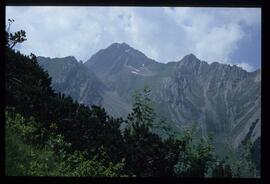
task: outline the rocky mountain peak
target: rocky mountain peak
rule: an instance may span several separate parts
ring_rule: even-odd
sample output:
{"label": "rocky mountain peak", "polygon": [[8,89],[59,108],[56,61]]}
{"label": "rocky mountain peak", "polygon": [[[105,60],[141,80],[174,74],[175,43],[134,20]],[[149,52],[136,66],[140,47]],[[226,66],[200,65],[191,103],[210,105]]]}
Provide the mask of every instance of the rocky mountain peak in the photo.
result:
{"label": "rocky mountain peak", "polygon": [[45,68],[49,67],[58,68],[58,69],[49,70],[50,71],[56,71],[52,73],[51,74],[51,75],[55,75],[55,72],[59,69],[60,70],[68,70],[79,64],[79,63],[75,57],[73,56],[69,56],[61,58],[53,58],[47,57],[39,56],[38,55],[37,60],[39,64],[40,65]]}
{"label": "rocky mountain peak", "polygon": [[65,59],[66,59],[66,60],[78,62],[76,58],[73,56],[69,56],[62,58]]}
{"label": "rocky mountain peak", "polygon": [[[130,111],[132,106],[131,101],[131,95],[136,89],[140,89],[145,85],[149,85],[153,91],[153,98],[157,103],[156,108],[158,113],[171,121],[177,130],[180,130],[191,122],[196,122],[199,133],[204,137],[211,131],[224,144],[223,140],[234,145],[238,146],[246,137],[251,135],[256,138],[260,135],[260,121],[256,121],[260,118],[260,81],[261,83],[260,71],[248,72],[237,66],[233,66],[214,62],[210,64],[197,58],[194,54],[188,54],[179,61],[166,64],[162,64],[150,59],[141,52],[124,43],[114,43],[106,48],[101,50],[92,56],[86,63],[73,67],[66,64],[68,62],[61,62],[61,58],[53,59],[57,62],[49,61],[47,65],[41,65],[47,69],[53,81],[54,88],[67,94],[71,94],[73,98],[88,105],[97,104],[101,105],[114,116],[119,117],[125,117]],[[76,58],[69,56],[62,60],[72,61]],[[258,122],[255,129],[253,122]],[[93,72],[93,76],[89,71]]]}
{"label": "rocky mountain peak", "polygon": [[124,68],[122,67],[127,67],[129,66],[137,68],[142,66],[146,66],[149,64],[154,62],[154,61],[150,59],[144,54],[138,50],[135,49],[123,42],[124,43],[114,43],[110,45],[110,46],[106,48],[101,50],[91,57],[85,64],[88,68],[95,68],[96,73],[104,73],[108,72],[110,73],[114,72],[118,72]]}
{"label": "rocky mountain peak", "polygon": [[110,46],[105,49],[103,49],[103,52],[114,52],[118,54],[118,55],[120,54],[133,57],[137,57],[148,58],[145,54],[138,50],[132,47],[126,43],[124,42],[120,43],[114,43],[110,45]]}
{"label": "rocky mountain peak", "polygon": [[126,43],[124,42],[120,43],[113,43],[105,49],[103,50],[109,50],[118,51],[122,52],[128,50],[128,49],[132,51],[133,51],[137,50],[133,48]]}
{"label": "rocky mountain peak", "polygon": [[177,63],[177,67],[179,72],[182,72],[186,73],[184,72],[198,73],[198,71],[201,67],[201,65],[207,65],[207,63],[199,60],[194,54],[189,54],[185,56],[184,55],[183,59],[182,59]]}
{"label": "rocky mountain peak", "polygon": [[191,53],[187,55],[182,59],[191,60],[191,61],[194,60],[198,60],[198,58],[193,54]]}
{"label": "rocky mountain peak", "polygon": [[125,48],[123,49],[127,48],[131,48],[128,44],[124,42],[120,43],[119,43],[115,42],[117,43],[113,43],[107,48],[119,48],[117,49],[121,48]]}
{"label": "rocky mountain peak", "polygon": [[76,63],[78,62],[76,58],[73,56],[69,56],[61,58],[56,57],[54,58],[39,56],[37,57],[39,62],[40,60],[41,62],[45,60],[45,61],[58,62],[63,62],[72,63]]}
{"label": "rocky mountain peak", "polygon": [[189,54],[183,57],[184,58],[180,60],[179,64],[180,66],[183,65],[193,65],[200,62],[200,61],[195,55],[191,53],[192,54]]}

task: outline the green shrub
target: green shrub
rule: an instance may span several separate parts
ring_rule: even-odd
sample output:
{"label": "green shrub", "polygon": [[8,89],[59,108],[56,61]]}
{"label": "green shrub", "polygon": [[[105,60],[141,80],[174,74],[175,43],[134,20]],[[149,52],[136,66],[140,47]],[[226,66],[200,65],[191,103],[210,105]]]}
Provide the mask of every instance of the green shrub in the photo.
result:
{"label": "green shrub", "polygon": [[[106,176],[110,177],[119,176],[126,176],[123,170],[124,162],[114,164],[111,162],[105,165],[103,160],[99,160],[95,157],[91,160],[85,158],[86,153],[78,151],[71,153],[67,153],[66,151],[71,145],[70,143],[66,143],[63,136],[55,133],[53,131],[49,134],[48,139],[44,146],[39,146],[34,144],[34,139],[42,135],[37,134],[40,133],[38,123],[31,117],[28,122],[24,117],[12,110],[8,109],[5,114],[6,116],[6,133],[5,137],[6,141],[6,175],[11,176]],[[103,149],[100,149],[101,155],[106,155]],[[55,124],[52,124],[50,128],[55,130]],[[44,130],[40,132],[46,131]]]}

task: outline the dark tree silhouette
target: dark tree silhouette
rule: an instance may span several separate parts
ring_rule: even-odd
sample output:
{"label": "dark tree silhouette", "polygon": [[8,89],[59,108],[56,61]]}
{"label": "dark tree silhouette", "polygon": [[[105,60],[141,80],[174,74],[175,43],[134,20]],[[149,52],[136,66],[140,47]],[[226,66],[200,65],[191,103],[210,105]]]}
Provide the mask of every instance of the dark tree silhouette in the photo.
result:
{"label": "dark tree silhouette", "polygon": [[16,22],[12,19],[8,19],[8,26],[6,26],[6,46],[7,46],[12,49],[17,43],[21,43],[27,40],[26,37],[26,32],[23,30],[18,31],[13,34],[14,33],[10,33],[10,26],[11,26],[13,22]]}

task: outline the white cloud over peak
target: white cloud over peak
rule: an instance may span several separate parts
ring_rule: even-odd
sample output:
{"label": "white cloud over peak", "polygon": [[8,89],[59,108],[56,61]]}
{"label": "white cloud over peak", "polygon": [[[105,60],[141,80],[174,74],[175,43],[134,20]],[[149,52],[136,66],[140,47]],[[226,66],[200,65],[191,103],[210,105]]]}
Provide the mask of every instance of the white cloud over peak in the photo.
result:
{"label": "white cloud over peak", "polygon": [[238,42],[242,39],[249,36],[241,25],[242,22],[246,25],[251,26],[256,24],[260,24],[260,11],[252,9],[251,12],[246,9],[216,8],[189,8],[169,9],[164,10],[166,14],[176,21],[179,27],[184,30],[186,36],[188,34],[188,40],[190,44],[190,50],[201,59],[211,62],[216,61],[226,63],[231,63],[231,54],[238,50]]}
{"label": "white cloud over peak", "polygon": [[199,56],[198,57],[210,62],[215,61],[227,63],[230,63],[230,55],[233,51],[237,50],[237,42],[242,39],[245,35],[241,29],[239,29],[239,26],[235,24],[231,24],[229,25],[225,25],[218,27],[212,28],[214,29],[209,30],[209,33],[204,36],[199,40],[197,40],[195,44],[194,53]]}
{"label": "white cloud over peak", "polygon": [[240,67],[245,70],[249,72],[253,71],[255,69],[247,63],[243,62],[236,65],[239,67]]}
{"label": "white cloud over peak", "polygon": [[176,8],[148,7],[47,7],[7,7],[6,12],[6,19],[10,18],[15,19],[15,23],[11,26],[13,31],[21,29],[25,29],[27,36],[27,41],[18,47],[24,53],[28,54],[32,52],[38,55],[53,57],[64,57],[70,55],[74,55],[77,59],[85,61],[97,51],[105,48],[114,42],[125,42],[144,53],[149,57],[161,62],[177,61],[187,54],[194,53],[198,58],[211,63],[215,61],[225,63],[232,63],[232,54],[237,52],[241,41],[249,39],[254,39],[252,29],[260,27],[261,23],[260,21],[261,13],[260,9],[248,8],[194,8],[182,7]]}

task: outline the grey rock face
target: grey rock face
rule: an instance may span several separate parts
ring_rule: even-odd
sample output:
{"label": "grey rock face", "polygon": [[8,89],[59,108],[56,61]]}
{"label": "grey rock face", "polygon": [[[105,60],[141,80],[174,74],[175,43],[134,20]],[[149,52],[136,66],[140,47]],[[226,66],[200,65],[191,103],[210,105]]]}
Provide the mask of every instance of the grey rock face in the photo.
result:
{"label": "grey rock face", "polygon": [[180,130],[194,122],[197,126],[197,134],[205,138],[209,132],[213,132],[218,144],[229,145],[229,147],[236,148],[240,145],[242,141],[248,138],[254,141],[261,136],[261,74],[260,70],[253,72],[248,72],[236,66],[222,64],[215,62],[211,64],[201,61],[192,54],[187,55],[181,60],[177,62],[170,62],[166,64],[159,63],[149,58],[139,51],[124,43],[114,43],[107,48],[99,51],[83,64],[78,62],[74,57],[58,58],[53,59],[41,57],[38,57],[38,61],[41,66],[48,71],[52,78],[53,86],[56,91],[60,91],[72,96],[77,101],[90,105],[101,105],[112,115],[116,117],[120,116],[124,117],[131,111],[132,97],[133,92],[138,89],[142,89],[144,85],[149,85],[152,90],[152,97],[156,106],[156,113],[172,122],[176,130]]}
{"label": "grey rock face", "polygon": [[261,97],[260,92],[260,73],[259,71],[255,74],[247,72],[238,67],[216,63],[208,64],[199,60],[193,55],[188,55],[179,62],[171,78],[164,89],[164,93],[169,97],[165,100],[164,104],[171,104],[166,108],[170,109],[173,118],[180,127],[192,122],[198,122],[198,131],[200,131],[202,136],[206,136],[208,132],[213,132],[217,138],[232,145],[237,148],[247,135],[254,141],[260,136],[260,120],[261,114],[260,101]]}
{"label": "grey rock face", "polygon": [[92,56],[85,64],[88,68],[93,69],[96,74],[100,76],[105,77],[121,71],[126,69],[130,69],[135,72],[141,67],[145,67],[154,62],[154,61],[148,58],[142,53],[139,51],[132,48],[126,44],[125,43],[119,44],[120,43],[115,43],[111,45],[106,49],[101,50]]}
{"label": "grey rock face", "polygon": [[54,89],[58,92],[62,92],[66,94],[71,96],[75,100],[76,100],[80,103],[100,105],[102,101],[103,97],[104,90],[106,89],[105,85],[101,82],[91,70],[87,69],[83,64],[78,62],[74,57],[57,58],[51,59],[52,58],[37,57],[38,62],[44,69],[48,71],[49,74],[52,78],[52,85]]}

